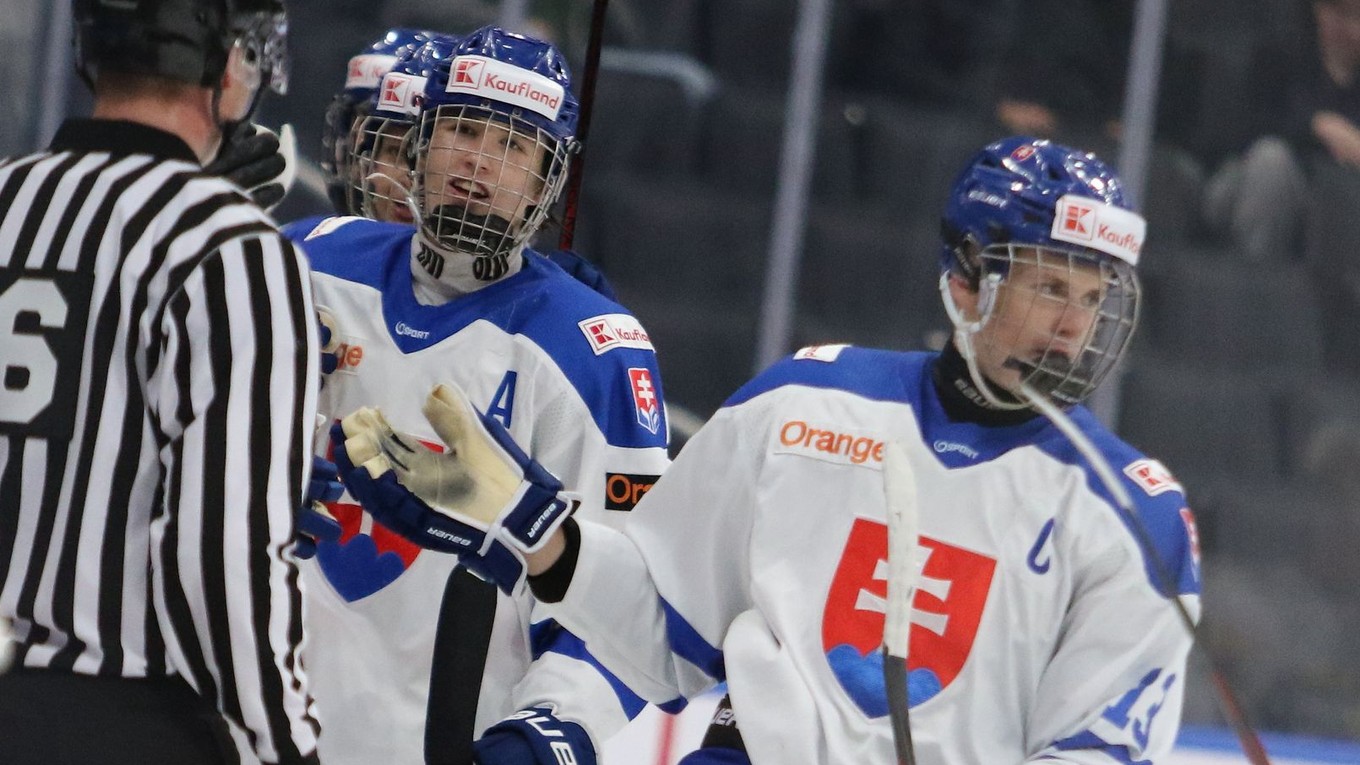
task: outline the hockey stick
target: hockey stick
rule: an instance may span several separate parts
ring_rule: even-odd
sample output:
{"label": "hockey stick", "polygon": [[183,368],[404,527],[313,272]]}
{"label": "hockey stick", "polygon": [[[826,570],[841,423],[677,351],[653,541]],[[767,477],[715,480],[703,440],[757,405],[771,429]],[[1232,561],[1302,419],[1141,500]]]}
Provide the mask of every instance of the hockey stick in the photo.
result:
{"label": "hockey stick", "polygon": [[1020,393],[1024,399],[1050,421],[1078,450],[1115,501],[1118,510],[1129,527],[1134,530],[1139,545],[1152,564],[1160,587],[1174,605],[1181,622],[1205,659],[1225,713],[1244,753],[1251,765],[1270,765],[1270,760],[1255,731],[1248,722],[1239,700],[1217,665],[1215,658],[1200,639],[1199,628],[1181,600],[1175,593],[1175,580],[1165,562],[1157,551],[1148,530],[1135,511],[1132,498],[1107,461],[1103,458],[1090,440],[1061,409],[1023,381],[1020,386]]}
{"label": "hockey stick", "polygon": [[915,477],[905,453],[897,443],[891,441],[884,450],[883,474],[888,534],[888,571],[885,621],[882,646],[883,674],[898,765],[915,765],[914,750],[910,731],[907,658],[908,654],[912,607],[917,574],[914,558],[918,539],[918,510]]}
{"label": "hockey stick", "polygon": [[596,83],[598,76],[604,25],[608,0],[594,0],[593,5],[584,70],[582,78],[576,139],[580,148],[569,169],[566,192],[566,201],[561,224],[559,248],[565,250],[572,249],[586,154],[585,149],[588,144],[588,135],[592,117]]}

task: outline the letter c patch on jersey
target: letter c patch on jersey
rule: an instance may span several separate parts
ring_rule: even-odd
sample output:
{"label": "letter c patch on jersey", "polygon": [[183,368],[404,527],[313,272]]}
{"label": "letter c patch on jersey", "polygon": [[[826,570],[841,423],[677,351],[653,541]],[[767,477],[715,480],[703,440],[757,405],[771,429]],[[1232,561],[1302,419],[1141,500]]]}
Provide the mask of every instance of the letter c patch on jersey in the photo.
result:
{"label": "letter c patch on jersey", "polygon": [[[913,707],[941,692],[959,675],[970,653],[984,611],[996,565],[995,559],[921,535],[916,556],[924,561],[913,602],[907,682]],[[830,667],[844,690],[866,715],[879,718],[888,714],[880,651],[886,611],[887,526],[880,522],[858,517],[851,528],[842,557],[832,582],[822,620],[823,647]]]}

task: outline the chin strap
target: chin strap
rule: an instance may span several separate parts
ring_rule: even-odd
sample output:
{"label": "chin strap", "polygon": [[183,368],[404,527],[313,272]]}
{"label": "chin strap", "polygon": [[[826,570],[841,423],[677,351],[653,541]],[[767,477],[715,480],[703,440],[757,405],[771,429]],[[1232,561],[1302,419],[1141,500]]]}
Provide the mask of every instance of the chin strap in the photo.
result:
{"label": "chin strap", "polygon": [[969,320],[955,302],[949,287],[950,272],[946,271],[940,276],[939,289],[945,310],[954,328],[953,336],[955,345],[966,364],[970,376],[976,389],[992,407],[1002,410],[1017,410],[1029,408],[1026,403],[995,389],[994,384],[985,377],[978,366],[973,338],[987,322],[994,307],[997,290],[1002,279],[999,274],[989,274],[979,283],[979,319]]}

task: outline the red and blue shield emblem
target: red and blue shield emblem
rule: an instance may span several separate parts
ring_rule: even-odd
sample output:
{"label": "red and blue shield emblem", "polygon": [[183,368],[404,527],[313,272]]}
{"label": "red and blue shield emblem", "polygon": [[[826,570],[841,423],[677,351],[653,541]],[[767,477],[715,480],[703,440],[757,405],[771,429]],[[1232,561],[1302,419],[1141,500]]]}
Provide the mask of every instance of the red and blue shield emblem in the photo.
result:
{"label": "red and blue shield emblem", "polygon": [[628,372],[638,424],[653,434],[659,433],[661,421],[661,414],[655,387],[650,371],[645,368],[628,368]]}
{"label": "red and blue shield emblem", "polygon": [[[996,564],[994,558],[922,536],[916,553],[924,562],[914,597],[908,661],[908,682],[911,705],[915,706],[938,694],[958,676],[970,654],[987,599]],[[846,692],[869,717],[882,717],[888,713],[881,652],[886,606],[888,529],[884,523],[858,517],[853,525],[827,598],[822,625],[823,648],[833,672]]]}
{"label": "red and blue shield emblem", "polygon": [[[359,505],[341,500],[327,504],[327,508],[340,524],[342,531],[338,540],[318,542],[316,560],[322,572],[338,594],[348,602],[356,601],[378,592],[396,580],[410,567],[421,552],[420,548],[365,514]],[[434,451],[444,451],[440,445],[421,441],[424,445]],[[328,447],[327,459],[333,459],[333,447]]]}

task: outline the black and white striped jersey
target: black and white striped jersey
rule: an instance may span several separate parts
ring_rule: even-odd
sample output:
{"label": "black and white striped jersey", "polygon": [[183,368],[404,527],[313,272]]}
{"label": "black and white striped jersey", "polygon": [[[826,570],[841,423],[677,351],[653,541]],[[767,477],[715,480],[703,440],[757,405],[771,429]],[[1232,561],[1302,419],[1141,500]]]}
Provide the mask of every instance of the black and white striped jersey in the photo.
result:
{"label": "black and white striped jersey", "polygon": [[126,122],[72,120],[62,127],[49,151],[0,162],[0,563],[0,617],[13,622],[17,662],[27,667],[114,677],[181,677],[222,711],[244,756],[266,762],[298,762],[313,759],[317,732],[298,652],[302,631],[296,567],[285,553],[309,471],[316,402],[317,336],[305,258],[279,235],[267,216],[230,183],[203,175],[185,143],[169,134]]}

